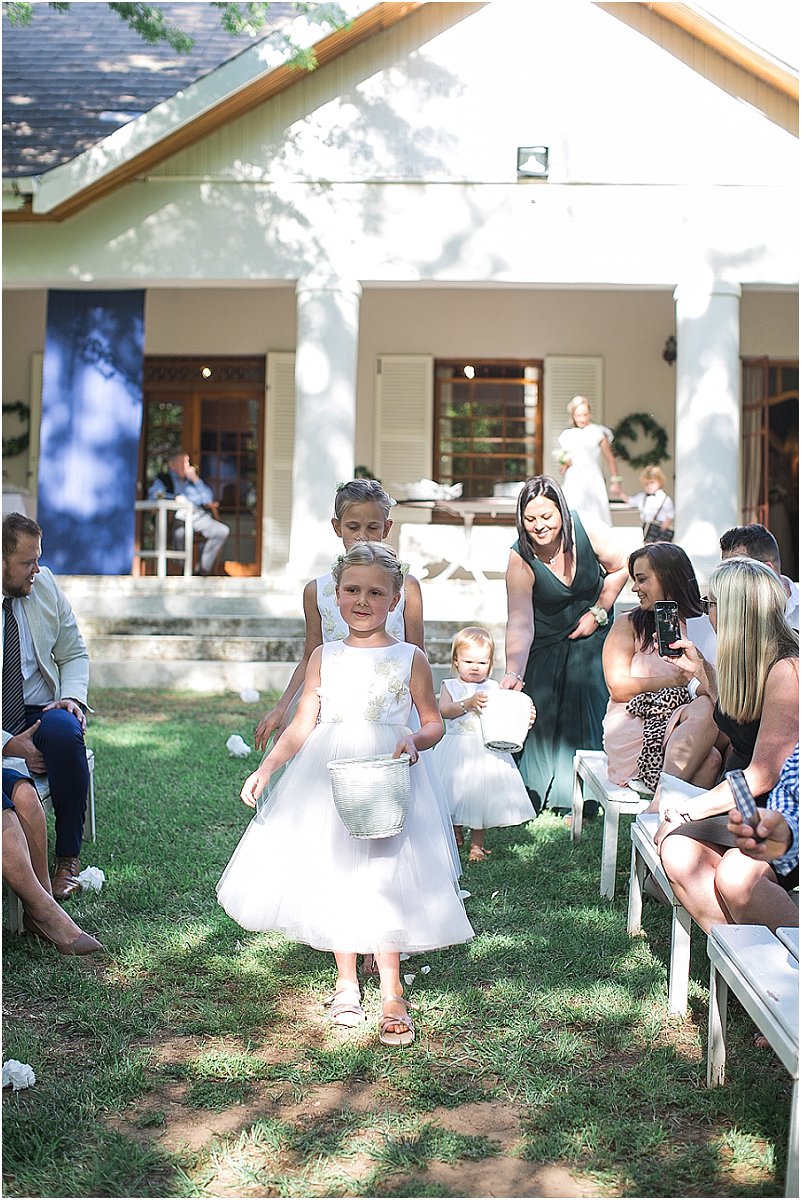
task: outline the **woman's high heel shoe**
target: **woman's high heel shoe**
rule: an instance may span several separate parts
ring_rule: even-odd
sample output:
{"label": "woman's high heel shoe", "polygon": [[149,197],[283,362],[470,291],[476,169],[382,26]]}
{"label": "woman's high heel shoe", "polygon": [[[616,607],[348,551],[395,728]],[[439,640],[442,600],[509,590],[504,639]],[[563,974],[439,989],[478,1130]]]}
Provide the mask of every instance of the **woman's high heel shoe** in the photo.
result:
{"label": "woman's high heel shoe", "polygon": [[43,940],[55,946],[59,953],[63,955],[77,955],[81,956],[96,953],[105,953],[105,948],[98,940],[85,932],[81,931],[77,937],[70,942],[57,942],[44,931],[28,913],[23,914],[23,926],[26,931]]}

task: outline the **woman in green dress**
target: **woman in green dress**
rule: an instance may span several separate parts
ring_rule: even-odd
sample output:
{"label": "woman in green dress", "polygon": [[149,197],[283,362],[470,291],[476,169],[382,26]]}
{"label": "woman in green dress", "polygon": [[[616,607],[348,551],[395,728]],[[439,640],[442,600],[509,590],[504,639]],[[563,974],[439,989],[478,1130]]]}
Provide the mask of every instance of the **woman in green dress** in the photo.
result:
{"label": "woman in green dress", "polygon": [[516,519],[518,538],[511,550],[506,576],[508,615],[505,648],[506,673],[499,686],[523,691],[533,699],[538,715],[520,756],[519,767],[535,807],[571,808],[573,761],[574,750],[603,748],[602,722],[609,698],[602,667],[602,646],[609,629],[609,613],[627,578],[625,555],[614,541],[610,528],[599,522],[582,521],[578,514],[570,511],[558,483],[546,475],[528,479],[519,494]]}

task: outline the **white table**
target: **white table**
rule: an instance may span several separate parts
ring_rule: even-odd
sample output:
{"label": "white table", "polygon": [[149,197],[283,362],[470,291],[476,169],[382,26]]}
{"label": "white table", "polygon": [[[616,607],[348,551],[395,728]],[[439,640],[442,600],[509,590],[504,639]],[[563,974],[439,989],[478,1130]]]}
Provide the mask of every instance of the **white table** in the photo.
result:
{"label": "white table", "polygon": [[436,577],[437,582],[447,580],[459,569],[467,571],[479,582],[486,583],[486,576],[472,554],[471,541],[474,521],[476,516],[496,517],[500,515],[514,515],[516,511],[517,499],[513,497],[481,497],[470,499],[426,500],[397,500],[397,506],[436,511],[460,518],[463,524],[463,540],[460,548],[457,539],[455,549],[445,568]]}

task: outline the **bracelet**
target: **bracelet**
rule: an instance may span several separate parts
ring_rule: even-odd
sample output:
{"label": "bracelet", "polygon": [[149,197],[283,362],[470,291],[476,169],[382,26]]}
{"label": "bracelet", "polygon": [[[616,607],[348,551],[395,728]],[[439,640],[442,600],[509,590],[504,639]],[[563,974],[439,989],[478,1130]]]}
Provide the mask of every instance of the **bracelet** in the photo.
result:
{"label": "bracelet", "polygon": [[508,671],[504,674],[503,678],[509,677],[513,677],[522,683],[525,683],[524,677],[516,672],[512,671]]}
{"label": "bracelet", "polygon": [[618,484],[622,483],[623,479],[622,475],[616,474],[610,475],[610,482],[614,484]]}
{"label": "bracelet", "polygon": [[459,702],[461,706],[463,714],[466,715],[468,714],[468,710],[466,706],[465,702],[462,698]]}
{"label": "bracelet", "polygon": [[608,624],[609,618],[605,609],[598,604],[595,604],[588,609],[588,611],[593,617],[600,628]]}

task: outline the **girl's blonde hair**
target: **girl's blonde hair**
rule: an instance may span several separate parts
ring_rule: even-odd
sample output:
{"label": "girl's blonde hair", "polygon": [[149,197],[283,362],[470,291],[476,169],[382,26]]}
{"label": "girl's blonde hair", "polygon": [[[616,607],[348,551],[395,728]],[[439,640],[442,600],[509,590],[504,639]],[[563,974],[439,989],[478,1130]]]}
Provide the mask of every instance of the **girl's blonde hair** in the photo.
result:
{"label": "girl's blonde hair", "polygon": [[395,502],[377,480],[357,478],[346,483],[338,484],[334,504],[334,518],[339,520],[347,508],[353,504],[369,501],[376,503],[381,509],[385,521],[389,519],[389,513]]}
{"label": "girl's blonde hair", "polygon": [[572,422],[574,419],[574,414],[576,409],[582,405],[586,405],[591,415],[592,415],[592,409],[591,404],[588,398],[581,395],[577,395],[571,399],[567,406],[567,412]]}
{"label": "girl's blonde hair", "polygon": [[403,573],[395,551],[388,543],[378,542],[357,543],[346,553],[338,556],[332,569],[333,578],[338,588],[343,572],[349,567],[377,565],[388,574],[394,590],[394,595],[399,595],[403,587]]}
{"label": "girl's blonde hair", "polygon": [[652,481],[656,481],[660,488],[664,488],[666,480],[663,472],[659,466],[654,465],[650,465],[645,468],[640,476],[640,481],[644,483]]}
{"label": "girl's blonde hair", "polygon": [[453,669],[457,670],[456,658],[459,652],[464,646],[475,645],[488,652],[489,662],[489,674],[492,670],[494,659],[494,642],[490,633],[482,627],[465,627],[457,632],[452,642],[451,664]]}
{"label": "girl's blonde hair", "polygon": [[742,557],[734,557],[719,563],[710,576],[709,595],[717,601],[717,668],[719,703],[722,711],[741,723],[761,719],[767,677],[775,664],[783,658],[798,658],[798,635],[788,624],[785,617],[786,596],[779,578],[771,568],[760,562]]}

